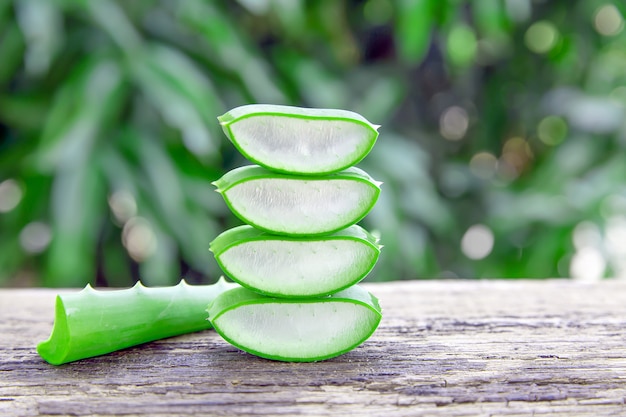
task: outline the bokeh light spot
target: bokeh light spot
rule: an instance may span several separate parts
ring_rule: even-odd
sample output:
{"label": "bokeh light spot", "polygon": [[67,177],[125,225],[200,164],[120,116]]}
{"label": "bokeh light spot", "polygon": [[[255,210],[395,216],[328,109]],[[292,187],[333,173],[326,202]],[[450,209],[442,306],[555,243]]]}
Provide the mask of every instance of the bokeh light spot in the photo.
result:
{"label": "bokeh light spot", "polygon": [[139,217],[133,217],[126,222],[122,231],[122,242],[131,257],[137,262],[141,262],[151,256],[156,250],[157,241],[156,236],[150,224],[146,219]]}
{"label": "bokeh light spot", "polygon": [[554,146],[560,144],[566,137],[568,130],[567,124],[563,118],[556,116],[548,116],[543,119],[540,122],[537,129],[537,133],[540,140],[547,145]]}
{"label": "bokeh light spot", "polygon": [[14,179],[8,179],[0,183],[0,213],[4,213],[8,212],[12,210],[18,205],[21,200],[23,193],[20,187]]}
{"label": "bokeh light spot", "polygon": [[48,246],[51,240],[52,234],[49,226],[42,222],[35,221],[28,224],[23,228],[19,235],[20,244],[25,251],[32,254],[37,254],[43,252]]}
{"label": "bokeh light spot", "polygon": [[504,143],[503,148],[503,154],[509,153],[513,153],[523,155],[527,157],[532,157],[532,152],[528,143],[524,138],[520,137],[511,137]]}
{"label": "bokeh light spot", "polygon": [[511,182],[518,178],[520,174],[520,169],[517,167],[520,165],[520,161],[516,154],[510,153],[506,153],[499,159],[497,167],[497,172],[500,179],[506,182]]}
{"label": "bokeh light spot", "polygon": [[557,29],[551,22],[545,21],[539,21],[530,26],[525,35],[525,41],[526,45],[531,51],[539,54],[543,54],[548,52],[556,45],[559,38],[559,34]]}
{"label": "bokeh light spot", "polygon": [[451,61],[454,65],[463,66],[470,64],[475,58],[477,50],[477,40],[474,31],[469,27],[465,25],[457,25],[452,28],[448,36],[447,43],[447,51]]}
{"label": "bokeh light spot", "polygon": [[600,246],[602,242],[602,238],[600,230],[595,224],[589,221],[583,221],[576,225],[572,235],[572,239],[574,246],[577,250],[581,250],[587,247],[596,247]]}
{"label": "bokeh light spot", "polygon": [[605,241],[608,251],[623,259],[626,258],[626,215],[620,215],[618,216],[614,216],[608,219],[606,224],[605,237],[606,235]]}
{"label": "bokeh light spot", "polygon": [[488,152],[479,152],[472,157],[469,164],[470,171],[479,178],[484,179],[489,179],[493,178],[496,172],[497,168],[498,161],[496,157],[492,154]]}
{"label": "bokeh light spot", "polygon": [[480,224],[477,224],[470,227],[463,236],[461,242],[461,248],[463,253],[469,258],[475,260],[479,260],[488,256],[492,251],[494,244],[494,235],[491,229],[484,225]]}
{"label": "bokeh light spot", "polygon": [[511,181],[515,179],[526,169],[533,157],[533,153],[527,140],[521,137],[511,137],[504,143],[501,156],[498,165],[498,173],[501,178],[507,181]]}
{"label": "bokeh light spot", "polygon": [[108,201],[111,210],[117,221],[122,225],[131,218],[135,216],[137,212],[137,205],[134,196],[126,190],[117,190],[109,196]]}
{"label": "bokeh light spot", "polygon": [[624,27],[624,20],[619,10],[612,4],[605,4],[597,9],[593,19],[593,25],[596,31],[602,35],[607,36],[614,36],[620,33]]}
{"label": "bokeh light spot", "polygon": [[446,139],[455,141],[462,139],[465,135],[469,126],[469,117],[466,110],[457,106],[452,106],[443,111],[440,120],[440,134]]}
{"label": "bokeh light spot", "polygon": [[570,274],[573,279],[584,281],[597,281],[604,277],[603,276],[606,268],[606,261],[601,252],[597,248],[591,247],[585,247],[575,253],[570,264]]}

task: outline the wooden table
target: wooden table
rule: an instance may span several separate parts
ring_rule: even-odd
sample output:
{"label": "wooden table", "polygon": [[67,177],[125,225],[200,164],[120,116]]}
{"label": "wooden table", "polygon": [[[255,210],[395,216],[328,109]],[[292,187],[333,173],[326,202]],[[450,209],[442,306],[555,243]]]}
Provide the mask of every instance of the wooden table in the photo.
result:
{"label": "wooden table", "polygon": [[619,416],[626,416],[626,282],[611,281],[589,284],[555,280],[551,281],[419,281],[366,285],[380,299],[384,310],[383,322],[373,337],[362,346],[344,356],[319,363],[283,363],[264,360],[241,352],[224,342],[213,330],[163,340],[96,358],[56,367],[44,363],[35,352],[35,343],[48,337],[52,325],[55,290],[0,290],[0,416],[70,415],[183,416],[223,415],[228,416],[290,415],[377,416]]}

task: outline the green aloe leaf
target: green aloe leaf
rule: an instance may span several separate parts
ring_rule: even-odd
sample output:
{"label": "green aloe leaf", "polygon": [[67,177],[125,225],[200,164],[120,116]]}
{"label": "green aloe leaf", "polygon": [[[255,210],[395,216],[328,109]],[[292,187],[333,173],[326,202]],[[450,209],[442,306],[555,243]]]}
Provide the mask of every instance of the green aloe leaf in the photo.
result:
{"label": "green aloe leaf", "polygon": [[356,225],[330,235],[315,238],[303,237],[291,237],[269,234],[250,226],[244,225],[223,232],[212,242],[210,248],[223,271],[231,278],[244,286],[257,292],[278,297],[312,297],[331,294],[337,292],[361,281],[373,268],[380,254],[380,247],[374,237],[364,229]]}
{"label": "green aloe leaf", "polygon": [[378,126],[371,123],[359,114],[345,110],[325,109],[311,109],[276,105],[256,104],[237,107],[218,118],[226,135],[244,156],[251,161],[272,170],[288,173],[313,175],[324,174],[340,171],[357,163],[365,157],[373,147],[378,135]]}
{"label": "green aloe leaf", "polygon": [[311,299],[291,299],[267,297],[244,288],[233,289],[223,293],[210,304],[208,309],[209,319],[217,332],[226,340],[238,348],[258,356],[275,360],[295,362],[312,362],[336,357],[353,349],[369,338],[376,329],[382,317],[377,298],[359,286],[353,286],[345,290],[327,297]]}
{"label": "green aloe leaf", "polygon": [[397,22],[395,26],[396,34],[396,39],[398,46],[398,53],[402,59],[411,64],[416,64],[421,62],[426,54],[430,43],[432,30],[435,18],[435,9],[437,6],[436,0],[402,0],[396,3],[398,10]]}
{"label": "green aloe leaf", "polygon": [[312,177],[281,174],[273,172],[258,166],[244,166],[230,171],[214,183],[232,212],[247,224],[272,233],[288,235],[315,235],[328,234],[342,229],[358,222],[372,209],[380,193],[380,184],[359,168],[353,167],[332,175]]}
{"label": "green aloe leaf", "polygon": [[17,24],[11,21],[5,22],[0,16],[0,27],[4,28],[0,32],[3,41],[0,44],[0,61],[2,64],[0,67],[0,84],[5,88],[5,84],[9,82],[23,61],[25,50],[24,38]]}
{"label": "green aloe leaf", "polygon": [[218,138],[219,128],[208,115],[215,115],[221,107],[217,100],[211,83],[189,58],[177,51],[164,45],[152,44],[141,54],[129,60],[131,73],[135,81],[153,106],[159,111],[167,124],[180,130],[183,143],[188,150],[202,159],[215,160],[219,157],[218,152]]}
{"label": "green aloe leaf", "polygon": [[220,293],[238,286],[221,280],[214,285],[200,286],[189,286],[183,281],[174,287],[147,288],[138,283],[133,288],[113,291],[98,291],[88,286],[83,290],[72,294],[58,295],[56,301],[54,326],[49,339],[38,344],[37,351],[43,359],[54,365],[58,365],[111,352],[147,342],[182,334],[210,328],[210,324],[206,319],[206,304],[212,302]]}

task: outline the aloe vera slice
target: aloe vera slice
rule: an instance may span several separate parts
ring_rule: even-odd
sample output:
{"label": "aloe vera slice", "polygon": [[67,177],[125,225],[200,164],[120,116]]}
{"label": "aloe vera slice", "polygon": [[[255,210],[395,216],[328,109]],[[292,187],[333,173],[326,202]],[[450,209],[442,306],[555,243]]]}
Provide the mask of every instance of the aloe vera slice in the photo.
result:
{"label": "aloe vera slice", "polygon": [[382,317],[377,298],[357,285],[327,297],[311,299],[292,299],[267,297],[244,288],[230,290],[218,296],[208,307],[209,319],[217,332],[227,341],[237,347],[252,354],[269,359],[294,362],[309,362],[327,359],[343,354],[357,347],[371,336],[377,327]]}
{"label": "aloe vera slice", "polygon": [[210,324],[206,319],[206,305],[223,292],[239,286],[220,279],[215,285],[191,286],[182,281],[177,286],[154,288],[146,288],[139,283],[130,289],[107,291],[98,291],[88,286],[80,292],[60,295],[56,299],[54,325],[49,339],[38,344],[37,351],[43,359],[54,365],[58,365],[90,357],[101,355],[132,346],[159,339],[210,328]]}
{"label": "aloe vera slice", "polygon": [[214,183],[232,212],[246,223],[268,232],[287,235],[317,235],[335,232],[359,221],[372,209],[380,193],[380,184],[359,168],[353,167],[332,175],[315,177],[299,176],[276,173],[255,165],[251,165],[237,168],[227,173]]}
{"label": "aloe vera slice", "polygon": [[302,108],[279,105],[254,104],[238,107],[217,118],[225,133],[234,145],[247,159],[266,168],[286,173],[303,174],[326,174],[339,171],[356,164],[368,154],[377,139],[379,126],[371,123],[359,114],[347,110]]}
{"label": "aloe vera slice", "polygon": [[210,248],[223,271],[231,278],[246,287],[264,294],[279,297],[312,297],[331,294],[337,292],[361,281],[373,268],[380,254],[380,248],[375,237],[361,227],[356,225],[332,234],[314,238],[281,236],[267,233],[249,226],[243,225],[223,232],[211,243]]}

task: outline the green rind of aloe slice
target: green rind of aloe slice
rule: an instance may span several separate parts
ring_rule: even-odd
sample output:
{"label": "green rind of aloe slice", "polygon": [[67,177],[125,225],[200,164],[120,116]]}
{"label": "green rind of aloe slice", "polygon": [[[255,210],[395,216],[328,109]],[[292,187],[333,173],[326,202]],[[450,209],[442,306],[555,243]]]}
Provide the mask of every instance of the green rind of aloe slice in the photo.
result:
{"label": "green rind of aloe slice", "polygon": [[267,297],[244,288],[229,290],[218,297],[208,306],[209,319],[217,332],[229,343],[249,353],[268,359],[292,362],[310,362],[323,360],[338,356],[350,351],[361,344],[371,336],[379,324],[382,316],[378,300],[360,286],[356,285],[327,297],[308,299],[291,299]]}
{"label": "green rind of aloe slice", "polygon": [[244,225],[223,232],[211,243],[210,248],[222,270],[233,280],[252,290],[266,295],[278,297],[317,297],[335,293],[359,282],[372,270],[379,256],[381,246],[377,244],[377,239],[360,226],[354,225],[335,233],[319,237],[294,237],[275,235]]}
{"label": "green rind of aloe slice", "polygon": [[293,174],[322,175],[340,171],[358,163],[370,152],[378,136],[378,126],[371,123],[361,115],[347,110],[331,109],[316,109],[264,104],[252,104],[238,107],[217,118],[226,135],[234,145],[248,160],[274,171]]}
{"label": "green rind of aloe slice", "polygon": [[270,171],[259,166],[253,165],[235,168],[213,183],[232,212],[244,222],[257,228],[271,233],[298,236],[305,235],[309,236],[329,234],[338,231],[358,222],[369,213],[378,199],[381,183],[374,180],[363,170],[353,167],[331,175],[314,177],[282,174]]}

